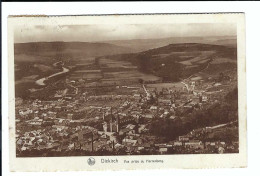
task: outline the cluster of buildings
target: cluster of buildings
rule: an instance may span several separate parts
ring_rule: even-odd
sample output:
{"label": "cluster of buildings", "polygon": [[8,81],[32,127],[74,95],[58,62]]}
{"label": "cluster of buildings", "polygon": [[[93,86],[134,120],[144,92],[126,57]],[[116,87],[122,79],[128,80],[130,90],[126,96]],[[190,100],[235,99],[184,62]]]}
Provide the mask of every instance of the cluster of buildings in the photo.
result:
{"label": "cluster of buildings", "polygon": [[[37,100],[25,100],[16,107],[16,143],[18,156],[25,151],[53,151],[60,152],[64,151],[83,150],[93,152],[98,152],[107,151],[113,153],[121,150],[128,154],[146,154],[187,153],[191,152],[206,153],[213,153],[211,152],[223,153],[230,150],[237,150],[238,146],[235,144],[227,144],[222,141],[212,142],[199,140],[194,131],[173,141],[161,142],[160,137],[149,134],[150,125],[154,118],[161,119],[169,119],[173,121],[177,118],[182,118],[179,112],[187,112],[190,110],[207,106],[221,100],[221,96],[217,93],[221,90],[225,92],[225,86],[231,82],[227,81],[223,86],[221,82],[217,84],[210,81],[205,82],[190,80],[183,82],[184,86],[180,89],[168,88],[162,88],[160,91],[153,88],[147,88],[146,85],[124,86],[115,85],[113,90],[106,94],[97,94],[95,90],[97,87],[85,89],[80,86],[80,82],[66,80],[67,88],[61,90],[57,90],[50,101]],[[119,94],[118,92],[124,92],[124,94]],[[201,134],[206,130],[198,132]]]}

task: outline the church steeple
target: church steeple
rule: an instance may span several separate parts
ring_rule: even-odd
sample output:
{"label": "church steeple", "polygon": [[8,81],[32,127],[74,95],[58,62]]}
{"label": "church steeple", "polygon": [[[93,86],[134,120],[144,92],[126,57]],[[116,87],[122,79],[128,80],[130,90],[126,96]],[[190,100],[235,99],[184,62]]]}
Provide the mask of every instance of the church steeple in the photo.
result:
{"label": "church steeple", "polygon": [[119,115],[117,115],[116,120],[117,133],[119,133],[120,127],[120,119]]}

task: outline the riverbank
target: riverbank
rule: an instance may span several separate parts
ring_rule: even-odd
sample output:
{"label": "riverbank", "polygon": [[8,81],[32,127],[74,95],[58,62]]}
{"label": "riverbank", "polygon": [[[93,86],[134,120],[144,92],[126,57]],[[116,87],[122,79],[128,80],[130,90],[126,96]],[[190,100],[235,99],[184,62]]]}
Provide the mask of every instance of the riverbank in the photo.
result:
{"label": "riverbank", "polygon": [[38,85],[42,86],[46,85],[44,82],[49,79],[62,74],[69,72],[69,69],[64,67],[62,67],[63,70],[61,72],[55,73],[47,77],[42,78],[36,81],[35,83]]}

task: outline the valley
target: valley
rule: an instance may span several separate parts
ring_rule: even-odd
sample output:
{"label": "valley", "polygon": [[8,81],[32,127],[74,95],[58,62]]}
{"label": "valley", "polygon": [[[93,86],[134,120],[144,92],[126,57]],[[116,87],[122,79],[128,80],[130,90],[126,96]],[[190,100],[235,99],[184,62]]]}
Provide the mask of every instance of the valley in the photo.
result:
{"label": "valley", "polygon": [[238,131],[237,72],[236,47],[229,45],[223,45],[199,43],[175,43],[138,52],[130,48],[108,44],[49,42],[51,43],[40,43],[20,44],[15,47],[15,76],[16,106],[17,156],[72,156],[95,155],[117,155],[164,154],[213,153],[238,153]]}

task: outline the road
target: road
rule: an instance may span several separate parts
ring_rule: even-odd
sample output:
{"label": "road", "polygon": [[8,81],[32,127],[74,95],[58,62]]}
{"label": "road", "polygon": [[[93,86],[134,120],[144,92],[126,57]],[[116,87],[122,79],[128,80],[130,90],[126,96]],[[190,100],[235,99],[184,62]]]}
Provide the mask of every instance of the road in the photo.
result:
{"label": "road", "polygon": [[149,93],[145,87],[144,84],[142,85],[147,97],[149,97],[150,94]]}
{"label": "road", "polygon": [[67,84],[70,86],[75,89],[75,94],[78,94],[78,88],[70,84]]}
{"label": "road", "polygon": [[234,123],[238,121],[236,120],[234,121],[232,121],[228,123],[224,124],[221,124],[214,126],[208,128],[215,129],[229,125]]}
{"label": "road", "polygon": [[182,82],[180,83],[184,84],[184,85],[188,91],[190,90],[188,84],[184,82],[187,80],[194,76],[194,75],[202,72],[208,68],[211,62],[213,62],[215,58],[212,58],[207,64],[207,66],[197,73],[191,75],[187,78],[182,80]]}

